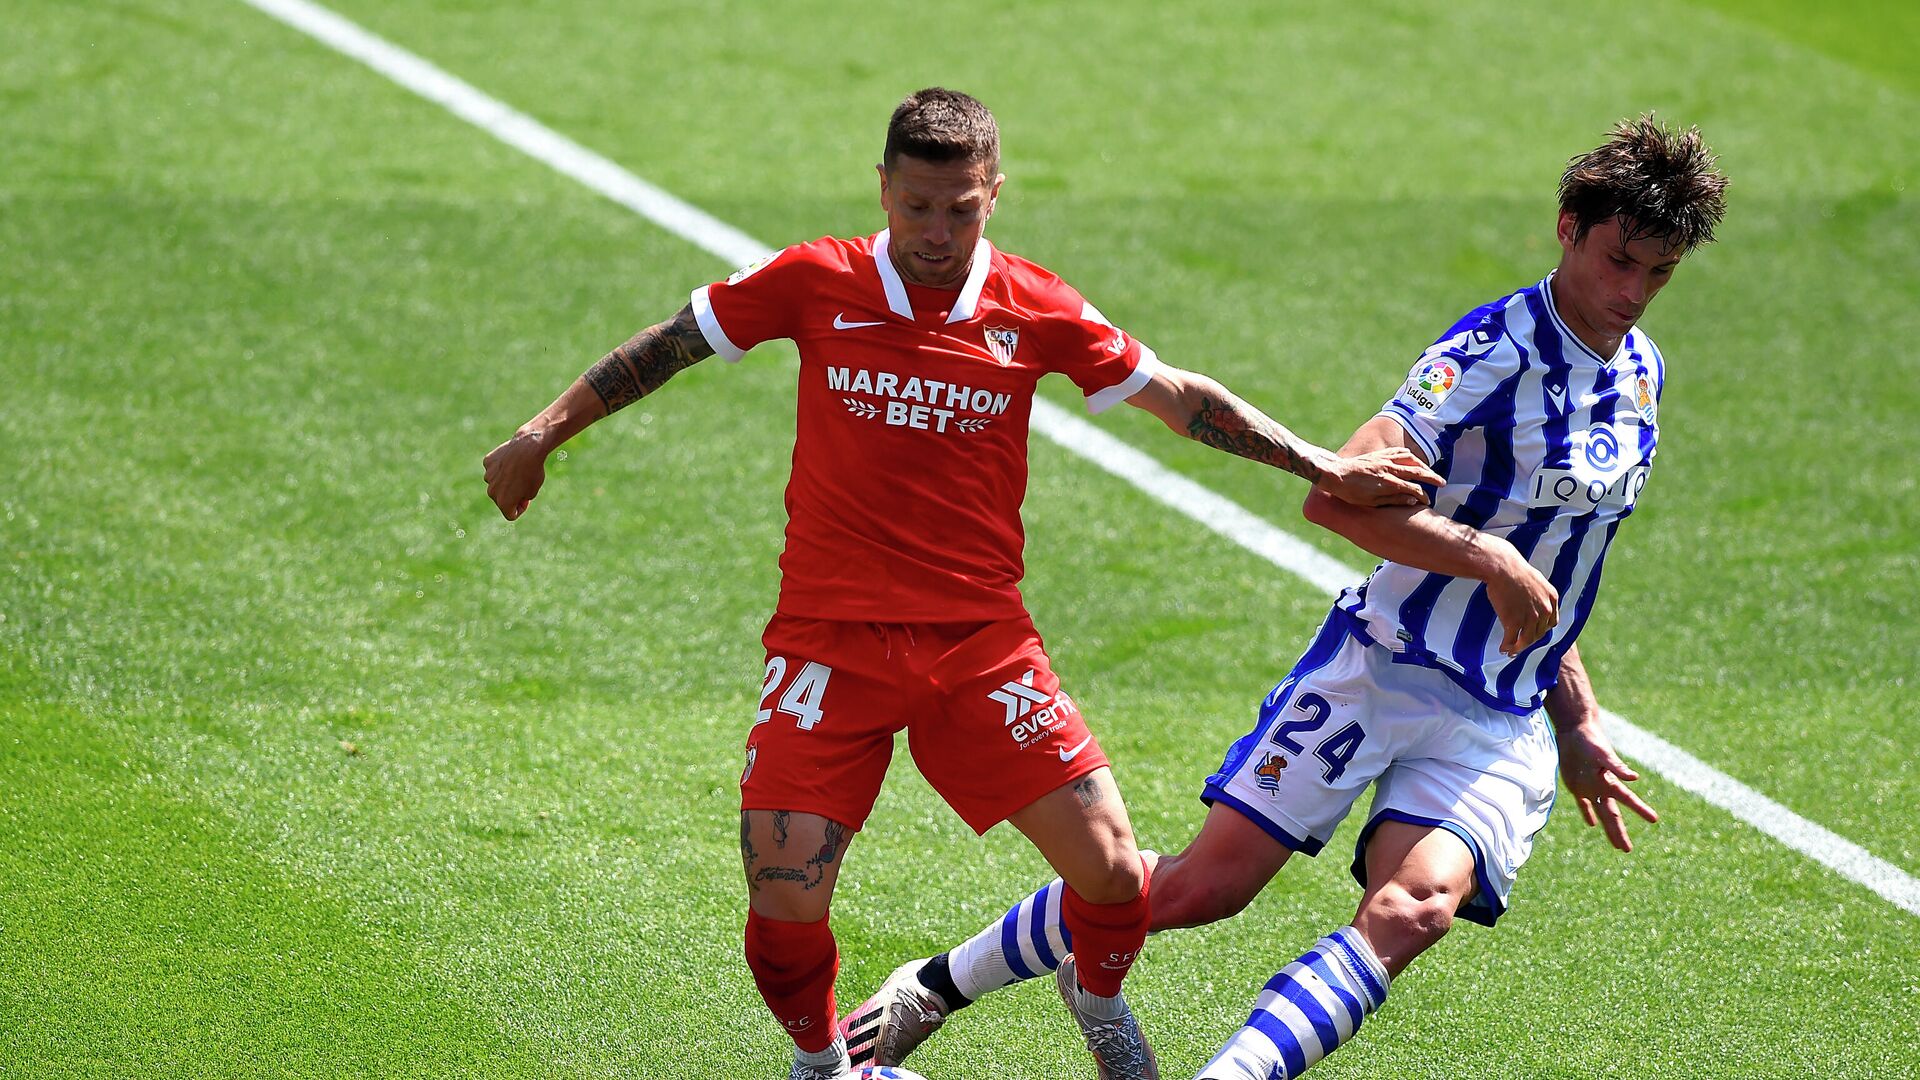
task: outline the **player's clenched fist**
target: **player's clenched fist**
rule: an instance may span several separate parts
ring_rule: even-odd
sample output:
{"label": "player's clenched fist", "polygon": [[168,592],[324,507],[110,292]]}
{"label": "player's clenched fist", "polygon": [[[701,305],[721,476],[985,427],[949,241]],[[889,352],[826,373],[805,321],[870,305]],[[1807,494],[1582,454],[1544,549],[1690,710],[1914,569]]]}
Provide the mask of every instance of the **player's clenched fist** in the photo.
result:
{"label": "player's clenched fist", "polygon": [[548,453],[542,432],[522,430],[487,454],[484,460],[484,475],[489,496],[507,520],[515,520],[524,513],[544,482],[544,465]]}
{"label": "player's clenched fist", "polygon": [[1502,559],[1500,569],[1486,581],[1488,598],[1504,629],[1501,652],[1512,657],[1550,632],[1557,623],[1559,594],[1556,587],[1512,547],[1502,540],[1508,555]]}
{"label": "player's clenched fist", "polygon": [[1316,482],[1317,486],[1343,501],[1362,506],[1425,506],[1430,501],[1420,485],[1441,486],[1445,481],[1408,448],[1394,446],[1350,457],[1335,457],[1326,463],[1323,474]]}

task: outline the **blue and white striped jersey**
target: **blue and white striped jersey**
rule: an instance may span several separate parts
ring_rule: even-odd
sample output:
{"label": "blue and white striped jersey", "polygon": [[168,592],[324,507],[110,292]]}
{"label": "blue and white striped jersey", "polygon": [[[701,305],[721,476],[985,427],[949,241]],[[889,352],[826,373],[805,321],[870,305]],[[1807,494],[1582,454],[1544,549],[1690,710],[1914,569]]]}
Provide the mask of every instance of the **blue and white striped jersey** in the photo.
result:
{"label": "blue and white striped jersey", "polygon": [[1592,612],[1609,543],[1646,485],[1658,438],[1657,411],[1665,373],[1660,352],[1636,327],[1611,359],[1597,356],[1565,326],[1553,304],[1551,273],[1545,280],[1470,312],[1421,355],[1403,388],[1380,410],[1405,428],[1446,483],[1433,494],[1434,511],[1509,540],[1560,591],[1560,622],[1549,635],[1511,659],[1498,650],[1504,634],[1481,583],[1384,561],[1362,585],[1346,589],[1336,602],[1364,637],[1397,653],[1397,660],[1437,668],[1491,707],[1524,715],[1539,707],[1558,677],[1559,663]]}

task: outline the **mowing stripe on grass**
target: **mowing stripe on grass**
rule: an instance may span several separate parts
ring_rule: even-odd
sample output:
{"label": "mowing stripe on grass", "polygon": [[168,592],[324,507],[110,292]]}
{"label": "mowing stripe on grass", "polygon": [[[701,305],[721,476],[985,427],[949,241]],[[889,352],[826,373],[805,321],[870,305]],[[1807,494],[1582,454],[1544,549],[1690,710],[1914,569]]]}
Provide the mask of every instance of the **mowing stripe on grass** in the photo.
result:
{"label": "mowing stripe on grass", "polygon": [[[732,265],[748,265],[772,249],[488,95],[416,55],[307,0],[243,0],[247,4],[332,47],[540,161]],[[1165,467],[1148,455],[1045,400],[1035,398],[1032,418],[1035,431],[1141,490],[1155,500],[1324,591],[1333,592],[1361,578],[1362,572],[1330,557],[1219,494]],[[1611,712],[1603,711],[1604,719],[1623,753],[1800,853],[1871,890],[1910,914],[1920,916],[1920,880],[1837,834],[1806,819],[1670,743]]]}

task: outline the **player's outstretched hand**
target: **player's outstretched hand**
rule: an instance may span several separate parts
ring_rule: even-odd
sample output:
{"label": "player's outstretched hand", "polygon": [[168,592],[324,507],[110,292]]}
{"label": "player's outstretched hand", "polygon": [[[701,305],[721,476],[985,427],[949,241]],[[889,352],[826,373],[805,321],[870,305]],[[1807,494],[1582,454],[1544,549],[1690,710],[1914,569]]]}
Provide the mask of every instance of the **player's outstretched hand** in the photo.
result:
{"label": "player's outstretched hand", "polygon": [[483,462],[488,494],[507,520],[515,520],[524,513],[544,482],[544,466],[548,451],[541,433],[522,430],[487,454]]}
{"label": "player's outstretched hand", "polygon": [[1658,822],[1658,814],[1625,785],[1640,778],[1637,773],[1620,759],[1596,724],[1589,722],[1557,733],[1562,777],[1568,789],[1576,798],[1583,818],[1589,826],[1601,826],[1611,844],[1623,853],[1633,849],[1620,808],[1624,804],[1649,823]]}
{"label": "player's outstretched hand", "polygon": [[1342,501],[1361,506],[1426,506],[1430,502],[1421,484],[1440,486],[1445,482],[1410,450],[1404,447],[1389,447],[1350,457],[1336,458],[1326,464],[1322,477],[1316,485]]}
{"label": "player's outstretched hand", "polygon": [[[1503,627],[1504,634],[1500,649],[1503,654],[1513,657],[1557,626],[1559,594],[1553,584],[1504,540],[1499,541],[1508,554],[1500,571],[1486,580],[1488,598]],[[1488,536],[1487,542],[1500,539]]]}

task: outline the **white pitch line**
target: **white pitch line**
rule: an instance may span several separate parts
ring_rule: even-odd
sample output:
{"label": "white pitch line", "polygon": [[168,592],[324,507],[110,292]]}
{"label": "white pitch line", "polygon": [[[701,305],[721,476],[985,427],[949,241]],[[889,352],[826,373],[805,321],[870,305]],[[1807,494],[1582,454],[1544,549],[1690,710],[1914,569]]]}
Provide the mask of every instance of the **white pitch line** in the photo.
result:
{"label": "white pitch line", "polygon": [[[242,0],[249,5],[359,61],[383,75],[731,265],[747,265],[773,249],[657,187],[414,54],[307,0]],[[1160,464],[1157,460],[1065,410],[1036,397],[1032,425],[1040,434],[1146,493],[1150,497],[1321,590],[1333,593],[1362,577],[1362,572],[1330,557],[1219,494]],[[1909,913],[1920,917],[1920,880],[1835,833],[1804,818],[1675,745],[1604,709],[1603,717],[1623,753],[1794,850],[1869,889]]]}

